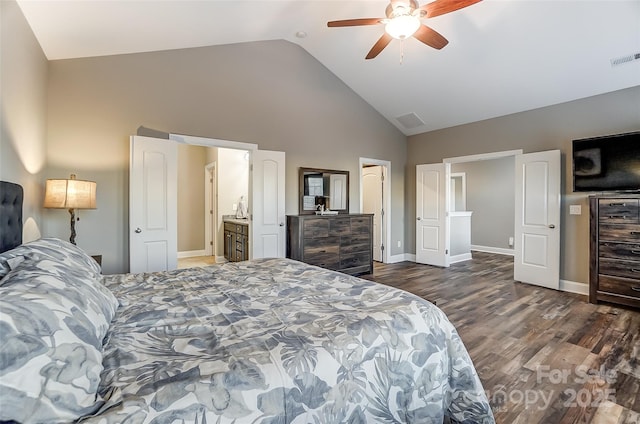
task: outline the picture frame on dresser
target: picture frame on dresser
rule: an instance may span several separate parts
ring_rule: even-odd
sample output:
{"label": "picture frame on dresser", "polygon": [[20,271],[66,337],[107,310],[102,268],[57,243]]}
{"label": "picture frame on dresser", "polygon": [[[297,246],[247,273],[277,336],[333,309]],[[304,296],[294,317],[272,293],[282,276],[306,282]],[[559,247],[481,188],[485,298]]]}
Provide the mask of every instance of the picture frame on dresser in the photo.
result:
{"label": "picture frame on dresser", "polygon": [[621,194],[617,195],[595,195],[589,197],[590,209],[590,242],[589,301],[594,304],[602,301],[640,308],[640,194]]}

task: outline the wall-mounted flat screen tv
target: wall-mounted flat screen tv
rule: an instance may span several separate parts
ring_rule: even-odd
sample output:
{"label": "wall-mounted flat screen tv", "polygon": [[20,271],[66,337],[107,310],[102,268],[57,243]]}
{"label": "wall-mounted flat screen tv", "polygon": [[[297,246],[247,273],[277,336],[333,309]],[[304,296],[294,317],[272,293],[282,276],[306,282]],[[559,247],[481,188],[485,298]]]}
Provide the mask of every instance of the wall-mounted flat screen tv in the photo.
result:
{"label": "wall-mounted flat screen tv", "polygon": [[573,140],[573,192],[640,191],[640,132],[635,132],[583,139]]}

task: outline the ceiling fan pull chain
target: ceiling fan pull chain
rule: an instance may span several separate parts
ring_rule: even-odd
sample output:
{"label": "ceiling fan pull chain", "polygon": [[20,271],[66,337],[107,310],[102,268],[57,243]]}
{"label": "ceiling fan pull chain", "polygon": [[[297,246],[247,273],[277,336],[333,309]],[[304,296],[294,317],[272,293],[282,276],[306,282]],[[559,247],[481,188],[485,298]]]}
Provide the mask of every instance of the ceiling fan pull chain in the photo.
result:
{"label": "ceiling fan pull chain", "polygon": [[404,40],[400,40],[400,65],[404,64],[403,63],[404,53]]}

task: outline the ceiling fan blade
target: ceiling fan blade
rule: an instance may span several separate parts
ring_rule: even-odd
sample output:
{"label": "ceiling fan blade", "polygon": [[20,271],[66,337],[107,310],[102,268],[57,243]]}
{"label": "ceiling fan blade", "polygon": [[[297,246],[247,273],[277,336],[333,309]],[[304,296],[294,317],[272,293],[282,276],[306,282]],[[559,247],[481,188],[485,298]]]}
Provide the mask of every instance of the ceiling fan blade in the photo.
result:
{"label": "ceiling fan blade", "polygon": [[361,18],[359,19],[351,19],[345,20],[331,21],[327,22],[327,27],[338,27],[355,26],[372,25],[379,24],[382,18]]}
{"label": "ceiling fan blade", "polygon": [[385,32],[375,44],[372,48],[367,55],[365,59],[370,59],[374,58],[390,43],[393,38]]}
{"label": "ceiling fan blade", "polygon": [[426,18],[430,18],[452,12],[472,5],[481,1],[482,0],[436,0],[419,8],[426,12]]}
{"label": "ceiling fan blade", "polygon": [[448,40],[440,34],[434,30],[423,24],[422,24],[418,30],[412,36],[425,44],[426,44],[436,49],[441,49],[448,44]]}

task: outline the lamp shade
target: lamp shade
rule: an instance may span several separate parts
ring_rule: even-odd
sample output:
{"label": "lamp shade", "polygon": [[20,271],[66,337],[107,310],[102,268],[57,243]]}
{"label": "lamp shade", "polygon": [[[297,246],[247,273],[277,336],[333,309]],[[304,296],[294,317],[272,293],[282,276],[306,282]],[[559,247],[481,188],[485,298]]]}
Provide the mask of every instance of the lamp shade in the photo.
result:
{"label": "lamp shade", "polygon": [[81,180],[76,180],[73,174],[70,179],[50,179],[46,181],[44,205],[45,208],[74,209],[96,209],[96,182]]}

